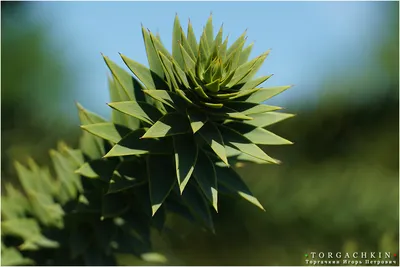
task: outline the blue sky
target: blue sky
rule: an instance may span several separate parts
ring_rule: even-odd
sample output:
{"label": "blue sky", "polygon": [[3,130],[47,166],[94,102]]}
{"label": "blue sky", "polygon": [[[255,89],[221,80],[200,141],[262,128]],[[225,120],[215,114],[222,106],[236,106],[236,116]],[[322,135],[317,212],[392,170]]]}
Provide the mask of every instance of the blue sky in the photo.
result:
{"label": "blue sky", "polygon": [[107,85],[108,71],[99,53],[103,53],[122,65],[118,52],[147,65],[147,61],[141,34],[141,24],[155,32],[159,31],[164,44],[170,49],[173,20],[176,12],[179,16],[182,24],[185,29],[189,17],[198,37],[211,11],[212,12],[215,30],[223,23],[225,33],[229,33],[231,42],[248,28],[248,43],[255,41],[252,58],[271,48],[272,51],[259,73],[275,75],[263,85],[267,86],[295,84],[294,87],[273,100],[273,104],[287,106],[290,102],[316,99],[315,94],[327,75],[355,70],[368,63],[370,51],[384,32],[381,30],[384,24],[383,3],[371,2],[37,2],[33,4],[33,22],[48,24],[51,30],[51,40],[58,46],[63,57],[67,60],[72,79],[71,84],[71,99],[66,99],[65,104],[71,108],[71,101],[76,100],[92,110],[107,116],[110,112],[105,104],[109,101]]}

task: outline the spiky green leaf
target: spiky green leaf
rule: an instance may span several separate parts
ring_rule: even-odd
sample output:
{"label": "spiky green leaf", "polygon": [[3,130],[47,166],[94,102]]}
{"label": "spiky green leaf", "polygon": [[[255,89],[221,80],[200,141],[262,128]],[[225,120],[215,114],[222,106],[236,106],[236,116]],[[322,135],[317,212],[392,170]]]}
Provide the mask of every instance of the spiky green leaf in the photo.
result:
{"label": "spiky green leaf", "polygon": [[1,255],[1,265],[4,266],[23,266],[34,265],[35,263],[33,260],[25,257],[16,249],[12,247],[4,247],[4,249],[2,244]]}
{"label": "spiky green leaf", "polygon": [[79,175],[74,173],[74,172],[77,167],[75,164],[73,164],[65,157],[59,152],[51,149],[50,154],[54,168],[58,178],[60,180],[61,186],[60,194],[58,196],[63,204],[67,201],[76,197],[78,192],[82,190],[82,187]]}
{"label": "spiky green leaf", "polygon": [[97,123],[106,122],[106,120],[100,116],[84,108],[81,104],[77,103],[76,104],[78,109],[78,113],[80,121],[82,125],[91,124]]}
{"label": "spiky green leaf", "polygon": [[162,112],[160,111],[155,107],[145,102],[127,101],[120,101],[122,102],[117,102],[109,103],[108,105],[114,109],[115,109],[121,112],[129,115],[147,123],[151,125],[155,123],[158,119],[162,117]]}
{"label": "spiky green leaf", "polygon": [[218,156],[222,161],[228,165],[229,165],[228,162],[224,145],[223,139],[219,130],[212,122],[207,122],[198,132],[198,133]]}
{"label": "spiky green leaf", "polygon": [[165,89],[168,87],[167,86],[163,79],[156,74],[155,72],[149,69],[143,65],[121,54],[120,55],[121,57],[125,63],[128,67],[134,74],[144,85],[146,88],[159,89]]}
{"label": "spiky green leaf", "polygon": [[175,155],[176,174],[179,187],[181,193],[183,192],[194,170],[196,164],[198,153],[198,148],[197,144],[194,139],[192,134],[187,134],[174,137],[173,138],[174,151]]}
{"label": "spiky green leaf", "polygon": [[164,78],[164,73],[162,65],[156,49],[155,50],[154,44],[151,39],[148,31],[142,26],[142,33],[143,39],[145,46],[147,57],[150,69],[153,72],[160,78]]}
{"label": "spiky green leaf", "polygon": [[112,179],[110,181],[109,188],[107,193],[114,193],[126,190],[130,188],[144,184],[147,180],[147,176],[146,169],[142,165],[144,164],[137,161],[124,161],[119,164],[112,175]]}
{"label": "spiky green leaf", "polygon": [[161,102],[175,109],[183,108],[187,106],[177,93],[171,92],[164,90],[144,90],[144,93],[148,94],[148,95],[156,100]]}
{"label": "spiky green leaf", "polygon": [[182,43],[181,32],[182,30],[180,22],[178,17],[176,14],[173,27],[172,50],[172,54],[174,59],[183,70],[184,66],[184,63],[180,49],[180,44]]}
{"label": "spiky green leaf", "polygon": [[[112,111],[112,121],[117,124],[124,125],[134,130],[140,127],[140,120],[122,113],[114,109]],[[112,77],[108,77],[109,88],[110,98],[112,102],[124,101],[131,100],[127,97],[123,97],[125,96],[125,94],[120,84]],[[141,93],[144,95],[142,91]]]}
{"label": "spiky green leaf", "polygon": [[276,95],[281,93],[286,90],[290,88],[292,86],[277,86],[279,87],[266,88],[262,88],[256,92],[248,96],[245,100],[246,101],[256,103],[260,103],[265,101]]}
{"label": "spiky green leaf", "polygon": [[55,248],[59,247],[58,242],[49,239],[42,235],[38,223],[35,219],[29,218],[21,218],[12,220],[2,221],[1,226],[2,234],[15,236],[23,239],[24,243],[20,247],[21,250],[36,250],[40,247],[47,248]]}
{"label": "spiky green leaf", "polygon": [[142,137],[143,138],[160,138],[168,136],[177,135],[186,133],[190,131],[190,126],[188,118],[179,113],[168,113],[158,120],[154,125],[150,127]]}
{"label": "spiky green leaf", "polygon": [[196,55],[198,50],[198,45],[196,39],[196,37],[194,33],[192,25],[190,19],[188,25],[187,36],[188,42],[194,54]]}
{"label": "spiky green leaf", "polygon": [[208,47],[211,48],[212,46],[214,37],[213,36],[213,30],[212,15],[210,15],[208,19],[204,30],[206,34],[207,38]]}
{"label": "spiky green leaf", "polygon": [[213,163],[209,158],[206,153],[201,150],[199,150],[197,161],[195,166],[193,175],[198,183],[202,191],[208,200],[212,205],[218,213],[218,198],[217,179],[216,174]]}
{"label": "spiky green leaf", "polygon": [[83,176],[94,179],[98,178],[106,182],[109,182],[112,176],[112,175],[118,164],[118,160],[98,159],[88,162],[84,164],[77,170],[75,172]]}
{"label": "spiky green leaf", "polygon": [[143,129],[139,129],[132,132],[126,136],[113,147],[104,157],[128,156],[131,155],[141,155],[151,153],[168,153],[169,149],[170,149],[167,142],[160,141],[152,139],[140,139],[146,131]]}
{"label": "spiky green leaf", "polygon": [[245,115],[250,115],[250,118],[252,114],[263,113],[271,111],[273,111],[281,109],[280,107],[261,104],[248,102],[242,101],[233,101],[229,102],[226,102],[225,105],[227,107],[237,111]]}
{"label": "spiky green leaf", "polygon": [[195,64],[194,57],[195,56],[191,57],[188,51],[187,50],[189,49],[185,49],[182,45],[180,45],[180,49],[181,51],[184,64],[184,70],[186,71],[190,71],[194,70]]}
{"label": "spiky green leaf", "polygon": [[205,226],[214,233],[215,233],[214,224],[212,218],[210,209],[208,204],[201,193],[198,189],[193,183],[189,183],[185,191],[182,196],[187,206],[193,215],[202,221]]}
{"label": "spiky green leaf", "polygon": [[245,63],[238,67],[233,78],[227,86],[234,86],[234,85],[247,82],[250,79],[255,75],[265,60],[269,53],[269,50],[261,55],[252,60]]}
{"label": "spiky green leaf", "polygon": [[293,143],[273,133],[262,128],[256,127],[245,123],[239,122],[231,122],[224,125],[234,130],[241,134],[255,144],[272,145],[282,145],[293,144]]}
{"label": "spiky green leaf", "polygon": [[231,45],[227,51],[227,56],[229,57],[239,46],[240,48],[241,43],[245,41],[247,32],[247,28],[238,39]]}
{"label": "spiky green leaf", "polygon": [[245,121],[245,123],[258,127],[262,128],[279,122],[292,117],[294,116],[293,114],[277,112],[265,112],[267,113],[253,114],[251,115],[253,119]]}
{"label": "spiky green leaf", "polygon": [[238,65],[240,66],[241,65],[248,61],[248,59],[251,53],[254,43],[252,43],[244,49],[241,54],[240,57]]}
{"label": "spiky green leaf", "polygon": [[269,156],[262,150],[248,139],[236,131],[224,126],[220,126],[219,128],[221,132],[223,139],[225,143],[229,144],[242,152],[265,161],[274,163],[278,164],[279,162],[278,160],[274,159]]}
{"label": "spiky green leaf", "polygon": [[193,133],[195,133],[203,127],[203,126],[207,121],[208,120],[207,116],[203,113],[198,111],[199,110],[191,109],[187,109],[187,113],[190,123]]}
{"label": "spiky green leaf", "polygon": [[113,76],[120,86],[121,90],[116,88],[117,93],[120,101],[126,101],[131,100],[144,101],[144,94],[140,91],[143,89],[139,82],[126,71],[120,67],[106,56],[102,55],[105,61]]}
{"label": "spiky green leaf", "polygon": [[238,195],[261,209],[261,210],[266,211],[261,204],[253,195],[249,189],[236,172],[231,168],[222,167],[216,166],[215,168],[218,181],[220,183],[232,194]]}
{"label": "spiky green leaf", "polygon": [[132,131],[132,130],[129,129],[121,125],[119,125],[112,123],[107,122],[105,123],[100,123],[94,124],[82,125],[81,128],[92,134],[97,136],[108,141],[115,143],[119,142],[122,138]]}
{"label": "spiky green leaf", "polygon": [[154,155],[150,155],[147,159],[147,170],[149,178],[150,193],[150,197],[152,208],[152,216],[154,216],[157,211],[163,203],[169,194],[176,182],[176,174],[174,164],[170,156]]}
{"label": "spiky green leaf", "polygon": [[240,89],[240,92],[244,92],[255,89],[255,88],[263,83],[271,77],[274,75],[268,75],[266,76],[262,76],[253,80],[249,80],[247,81],[234,86],[233,88]]}

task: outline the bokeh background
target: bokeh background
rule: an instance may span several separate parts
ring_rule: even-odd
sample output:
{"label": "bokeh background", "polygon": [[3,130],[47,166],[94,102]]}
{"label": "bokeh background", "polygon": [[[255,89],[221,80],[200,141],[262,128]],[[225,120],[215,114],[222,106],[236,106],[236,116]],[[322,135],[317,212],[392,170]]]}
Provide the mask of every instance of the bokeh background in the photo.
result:
{"label": "bokeh background", "polygon": [[[255,42],[253,57],[271,48],[272,52],[259,73],[275,74],[264,86],[295,84],[293,88],[270,100],[270,104],[284,106],[286,111],[298,115],[269,129],[295,142],[293,146],[265,147],[266,152],[283,161],[281,166],[247,164],[241,167],[239,171],[266,209],[265,214],[243,201],[222,200],[220,212],[215,218],[217,235],[208,234],[184,222],[175,221],[171,227],[179,230],[178,235],[165,232],[162,236],[154,235],[156,247],[171,258],[171,264],[200,265],[304,265],[304,253],[312,251],[387,251],[398,253],[399,231],[399,2],[1,2],[1,163],[2,181],[13,181],[15,174],[12,165],[13,160],[25,161],[29,155],[42,164],[48,164],[48,152],[60,139],[76,146],[79,130],[75,101],[104,116],[109,117],[107,81],[108,71],[101,57],[101,52],[119,63],[118,51],[147,65],[140,27],[141,22],[152,31],[159,32],[164,43],[171,43],[173,17],[177,12],[184,27],[190,17],[198,37],[211,11],[216,29],[223,23],[225,32],[229,32],[232,41],[248,28],[248,42]],[[120,264],[134,264],[139,263],[130,257],[121,257]]]}

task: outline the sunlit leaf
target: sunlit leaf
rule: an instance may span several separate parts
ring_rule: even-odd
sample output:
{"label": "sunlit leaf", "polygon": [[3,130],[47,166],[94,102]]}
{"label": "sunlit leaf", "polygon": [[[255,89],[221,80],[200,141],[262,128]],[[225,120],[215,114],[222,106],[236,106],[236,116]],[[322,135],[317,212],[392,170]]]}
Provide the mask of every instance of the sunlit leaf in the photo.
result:
{"label": "sunlit leaf", "polygon": [[199,130],[200,130],[202,126],[206,123],[208,119],[206,115],[205,114],[193,109],[187,109],[187,113],[190,123],[193,133],[195,133]]}
{"label": "sunlit leaf", "polygon": [[187,36],[188,42],[194,54],[197,54],[198,49],[198,45],[196,39],[191,22],[190,19],[188,25]]}
{"label": "sunlit leaf", "polygon": [[1,226],[2,234],[8,235],[12,235],[14,236],[23,238],[24,243],[20,246],[21,250],[36,250],[40,247],[49,248],[55,248],[59,247],[58,242],[49,239],[45,237],[41,234],[39,225],[35,219],[27,218],[20,218],[12,220],[2,221]]}
{"label": "sunlit leaf", "polygon": [[245,115],[250,115],[259,113],[263,113],[271,111],[273,111],[281,109],[280,107],[261,104],[248,102],[240,101],[231,101],[233,102],[229,102],[225,103],[226,106],[235,110]]}
{"label": "sunlit leaf", "polygon": [[184,101],[177,94],[177,93],[165,91],[166,90],[144,90],[144,93],[148,94],[151,97],[175,109],[185,107]]}
{"label": "sunlit leaf", "polygon": [[112,176],[114,171],[119,163],[118,164],[118,160],[101,159],[97,159],[89,162],[87,162],[80,167],[76,172],[77,173],[88,178],[90,178],[94,179],[98,178],[106,182],[109,182]]}
{"label": "sunlit leaf", "polygon": [[131,155],[139,155],[151,153],[168,153],[169,149],[168,143],[152,139],[140,139],[146,131],[143,129],[139,129],[132,132],[126,136],[113,147],[104,157],[128,156]]}
{"label": "sunlit leaf", "polygon": [[241,65],[245,63],[248,59],[252,50],[254,43],[252,43],[244,49],[241,54],[240,57],[238,65]]}
{"label": "sunlit leaf", "polygon": [[221,167],[216,166],[215,168],[218,181],[220,183],[232,194],[235,194],[248,201],[254,205],[265,211],[265,210],[261,204],[253,195],[237,173],[231,168],[227,168]]}
{"label": "sunlit leaf", "polygon": [[253,114],[250,116],[254,119],[250,120],[244,121],[245,123],[256,126],[261,128],[264,127],[274,124],[289,118],[293,117],[295,115],[291,114],[278,112],[265,112],[267,113]]}
{"label": "sunlit leaf", "polygon": [[76,104],[78,108],[78,114],[82,125],[91,124],[97,123],[106,122],[106,120],[100,116],[84,108],[81,104],[77,103]]}
{"label": "sunlit leaf", "polygon": [[274,159],[269,156],[261,149],[256,145],[253,143],[248,139],[236,131],[224,126],[220,126],[219,128],[223,137],[224,142],[231,145],[242,152],[265,161],[274,163],[278,164],[279,162],[278,160]]}
{"label": "sunlit leaf", "polygon": [[151,105],[145,102],[127,101],[120,101],[122,102],[117,102],[109,103],[108,105],[114,109],[139,119],[151,125],[155,123],[162,115],[161,111],[158,110],[158,109]]}
{"label": "sunlit leaf", "polygon": [[2,246],[1,253],[1,262],[2,266],[21,266],[34,265],[35,263],[32,259],[26,258],[16,249],[12,247],[7,247],[3,248]]}
{"label": "sunlit leaf", "polygon": [[246,101],[255,103],[259,103],[263,102],[280,93],[290,88],[292,86],[277,86],[279,87],[263,88],[262,88],[253,94],[249,95],[250,96],[246,98]]}
{"label": "sunlit leaf", "polygon": [[153,126],[149,128],[146,132],[141,138],[160,138],[168,136],[177,135],[186,133],[190,131],[190,125],[188,119],[184,116],[179,113],[168,113],[158,120]]}
{"label": "sunlit leaf", "polygon": [[177,179],[180,191],[182,193],[190,179],[195,167],[198,154],[198,147],[196,143],[192,134],[185,134],[187,135],[182,135],[174,137],[173,138],[174,151],[175,155],[175,160]]}
{"label": "sunlit leaf", "polygon": [[223,140],[220,132],[216,126],[212,123],[208,121],[198,132],[198,133],[205,141],[218,156],[220,159],[228,165],[228,161],[226,155],[226,153]]}
{"label": "sunlit leaf", "polygon": [[225,125],[241,134],[255,144],[274,145],[280,145],[291,144],[293,143],[271,132],[264,129],[240,122],[231,122],[226,124]]}
{"label": "sunlit leaf", "polygon": [[81,128],[101,138],[111,142],[116,143],[118,142],[131,131],[130,129],[123,126],[112,123],[107,122],[105,123],[100,123],[94,124],[82,125]]}
{"label": "sunlit leaf", "polygon": [[266,76],[262,76],[253,80],[249,80],[244,83],[240,83],[234,86],[234,88],[240,89],[240,92],[246,92],[246,91],[255,89],[256,87],[260,85],[273,76],[274,75],[268,75]]}
{"label": "sunlit leaf", "polygon": [[157,89],[163,89],[167,86],[162,78],[160,77],[154,72],[149,69],[143,65],[121,54],[120,55],[121,57],[130,70],[134,73],[137,78],[143,83],[146,88]]}
{"label": "sunlit leaf", "polygon": [[116,88],[119,97],[118,101],[127,101],[131,100],[140,101],[144,101],[144,95],[141,91],[142,87],[138,81],[126,71],[120,67],[106,56],[103,55],[103,57],[114,78],[120,85],[122,90],[118,90],[118,88]]}
{"label": "sunlit leaf", "polygon": [[163,77],[164,79],[164,72],[157,51],[154,46],[154,44],[151,39],[148,31],[142,26],[142,33],[144,44],[145,44],[146,52],[147,57],[150,69],[153,72],[159,77],[162,79]]}
{"label": "sunlit leaf", "polygon": [[203,151],[199,150],[197,161],[194,170],[193,174],[197,181],[200,187],[204,194],[217,212],[218,212],[218,198],[217,179],[213,163]]}
{"label": "sunlit leaf", "polygon": [[211,48],[212,46],[214,37],[213,36],[213,30],[212,15],[210,15],[208,19],[205,27],[205,31],[207,38],[208,43],[208,47]]}
{"label": "sunlit leaf", "polygon": [[172,54],[174,59],[183,70],[184,66],[184,63],[180,49],[180,44],[182,43],[181,36],[181,32],[182,30],[178,16],[176,14],[173,27],[172,50]]}

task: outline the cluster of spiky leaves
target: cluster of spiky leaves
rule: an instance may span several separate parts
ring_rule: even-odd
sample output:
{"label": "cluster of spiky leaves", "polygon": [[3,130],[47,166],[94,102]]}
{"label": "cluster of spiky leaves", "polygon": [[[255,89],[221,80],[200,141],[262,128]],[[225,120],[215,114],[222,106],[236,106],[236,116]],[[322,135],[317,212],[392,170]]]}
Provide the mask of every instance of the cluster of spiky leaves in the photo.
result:
{"label": "cluster of spiky leaves", "polygon": [[[279,161],[267,155],[258,145],[290,144],[290,142],[268,131],[264,127],[289,118],[291,114],[275,112],[280,108],[263,104],[264,101],[290,87],[264,88],[258,87],[271,76],[254,77],[269,52],[248,61],[253,45],[245,46],[245,33],[228,48],[228,37],[223,42],[222,27],[214,39],[212,21],[210,16],[198,43],[190,23],[186,36],[176,16],[173,29],[172,54],[163,46],[159,37],[142,28],[143,37],[150,68],[121,55],[123,60],[134,76],[104,56],[105,61],[112,74],[109,83],[112,112],[112,120],[108,121],[78,106],[83,132],[79,151],[62,148],[62,152],[52,152],[62,158],[54,162],[58,179],[51,182],[45,182],[50,175],[32,164],[30,171],[18,165],[20,179],[26,195],[17,194],[15,190],[9,189],[6,204],[23,199],[24,212],[14,208],[2,223],[6,234],[19,237],[18,249],[23,250],[56,245],[41,235],[26,235],[22,231],[6,229],[8,220],[27,220],[36,225],[28,232],[37,233],[41,229],[61,244],[68,244],[69,259],[77,259],[76,263],[97,264],[86,260],[96,254],[99,261],[114,260],[113,253],[131,253],[142,255],[151,250],[149,233],[151,225],[160,230],[164,227],[166,213],[173,212],[199,223],[214,232],[212,210],[218,211],[218,200],[220,195],[228,195],[242,198],[264,209],[232,167],[236,162],[275,163]],[[46,214],[35,206],[36,201],[44,209],[52,209]],[[30,185],[34,181],[42,181],[43,187]],[[7,225],[19,225],[14,221]],[[53,230],[62,227],[63,231]],[[79,167],[74,173],[74,167]]]}
{"label": "cluster of spiky leaves", "polygon": [[123,55],[121,57],[134,76],[119,67],[107,57],[104,58],[113,75],[111,82],[115,87],[114,100],[108,105],[113,108],[113,122],[82,126],[86,131],[106,139],[113,143],[113,148],[104,156],[109,159],[131,157],[144,160],[147,166],[143,171],[149,184],[149,191],[153,216],[172,192],[181,194],[183,198],[196,196],[195,205],[202,205],[201,215],[211,229],[209,205],[218,210],[218,191],[240,196],[262,208],[261,204],[251,194],[240,178],[231,167],[232,163],[239,160],[261,163],[279,163],[279,161],[267,155],[258,145],[267,145],[290,144],[291,142],[268,131],[264,127],[293,116],[289,114],[276,112],[279,108],[261,103],[291,86],[260,88],[260,84],[267,80],[270,76],[254,77],[269,52],[248,61],[252,45],[243,48],[246,40],[245,33],[228,47],[228,37],[223,41],[222,26],[214,39],[212,20],[210,15],[199,42],[195,38],[190,21],[188,28],[187,35],[183,32],[178,17],[174,18],[172,54],[162,45],[160,38],[142,27],[142,32],[148,58],[149,68]]}
{"label": "cluster of spiky leaves", "polygon": [[[28,160],[29,169],[18,163],[15,164],[19,180],[22,190],[18,190],[11,184],[5,184],[6,195],[2,195],[2,220],[1,224],[2,234],[2,265],[27,265],[35,262],[29,257],[25,257],[18,251],[36,251],[41,248],[53,249],[58,247],[59,243],[46,237],[42,232],[41,226],[57,229],[62,229],[64,226],[64,211],[61,206],[75,198],[82,187],[79,176],[74,174],[72,165],[73,163],[72,156],[77,156],[76,152],[63,146],[62,151],[54,151],[51,152],[55,167],[57,172],[62,174],[62,179],[53,180],[48,169],[42,169],[31,159]],[[66,167],[69,172],[63,170]]]}
{"label": "cluster of spiky leaves", "polygon": [[[20,186],[16,187],[11,184],[5,184],[5,193],[2,197],[2,219],[1,223],[2,235],[2,265],[115,265],[118,261],[118,254],[132,254],[140,257],[144,260],[153,262],[164,261],[163,256],[152,252],[150,238],[150,229],[154,226],[158,229],[162,228],[165,219],[162,214],[152,218],[143,213],[140,203],[143,199],[128,190],[122,194],[112,194],[119,190],[102,181],[81,176],[77,171],[86,161],[95,162],[104,155],[104,151],[110,148],[103,140],[94,137],[84,132],[81,139],[81,149],[72,149],[60,142],[58,150],[49,151],[53,162],[53,170],[39,167],[32,159],[28,159],[28,168],[19,163],[15,164],[18,180]],[[83,124],[99,122],[105,120],[78,105],[80,118]],[[107,166],[95,166],[104,169],[103,175],[107,175]]]}

